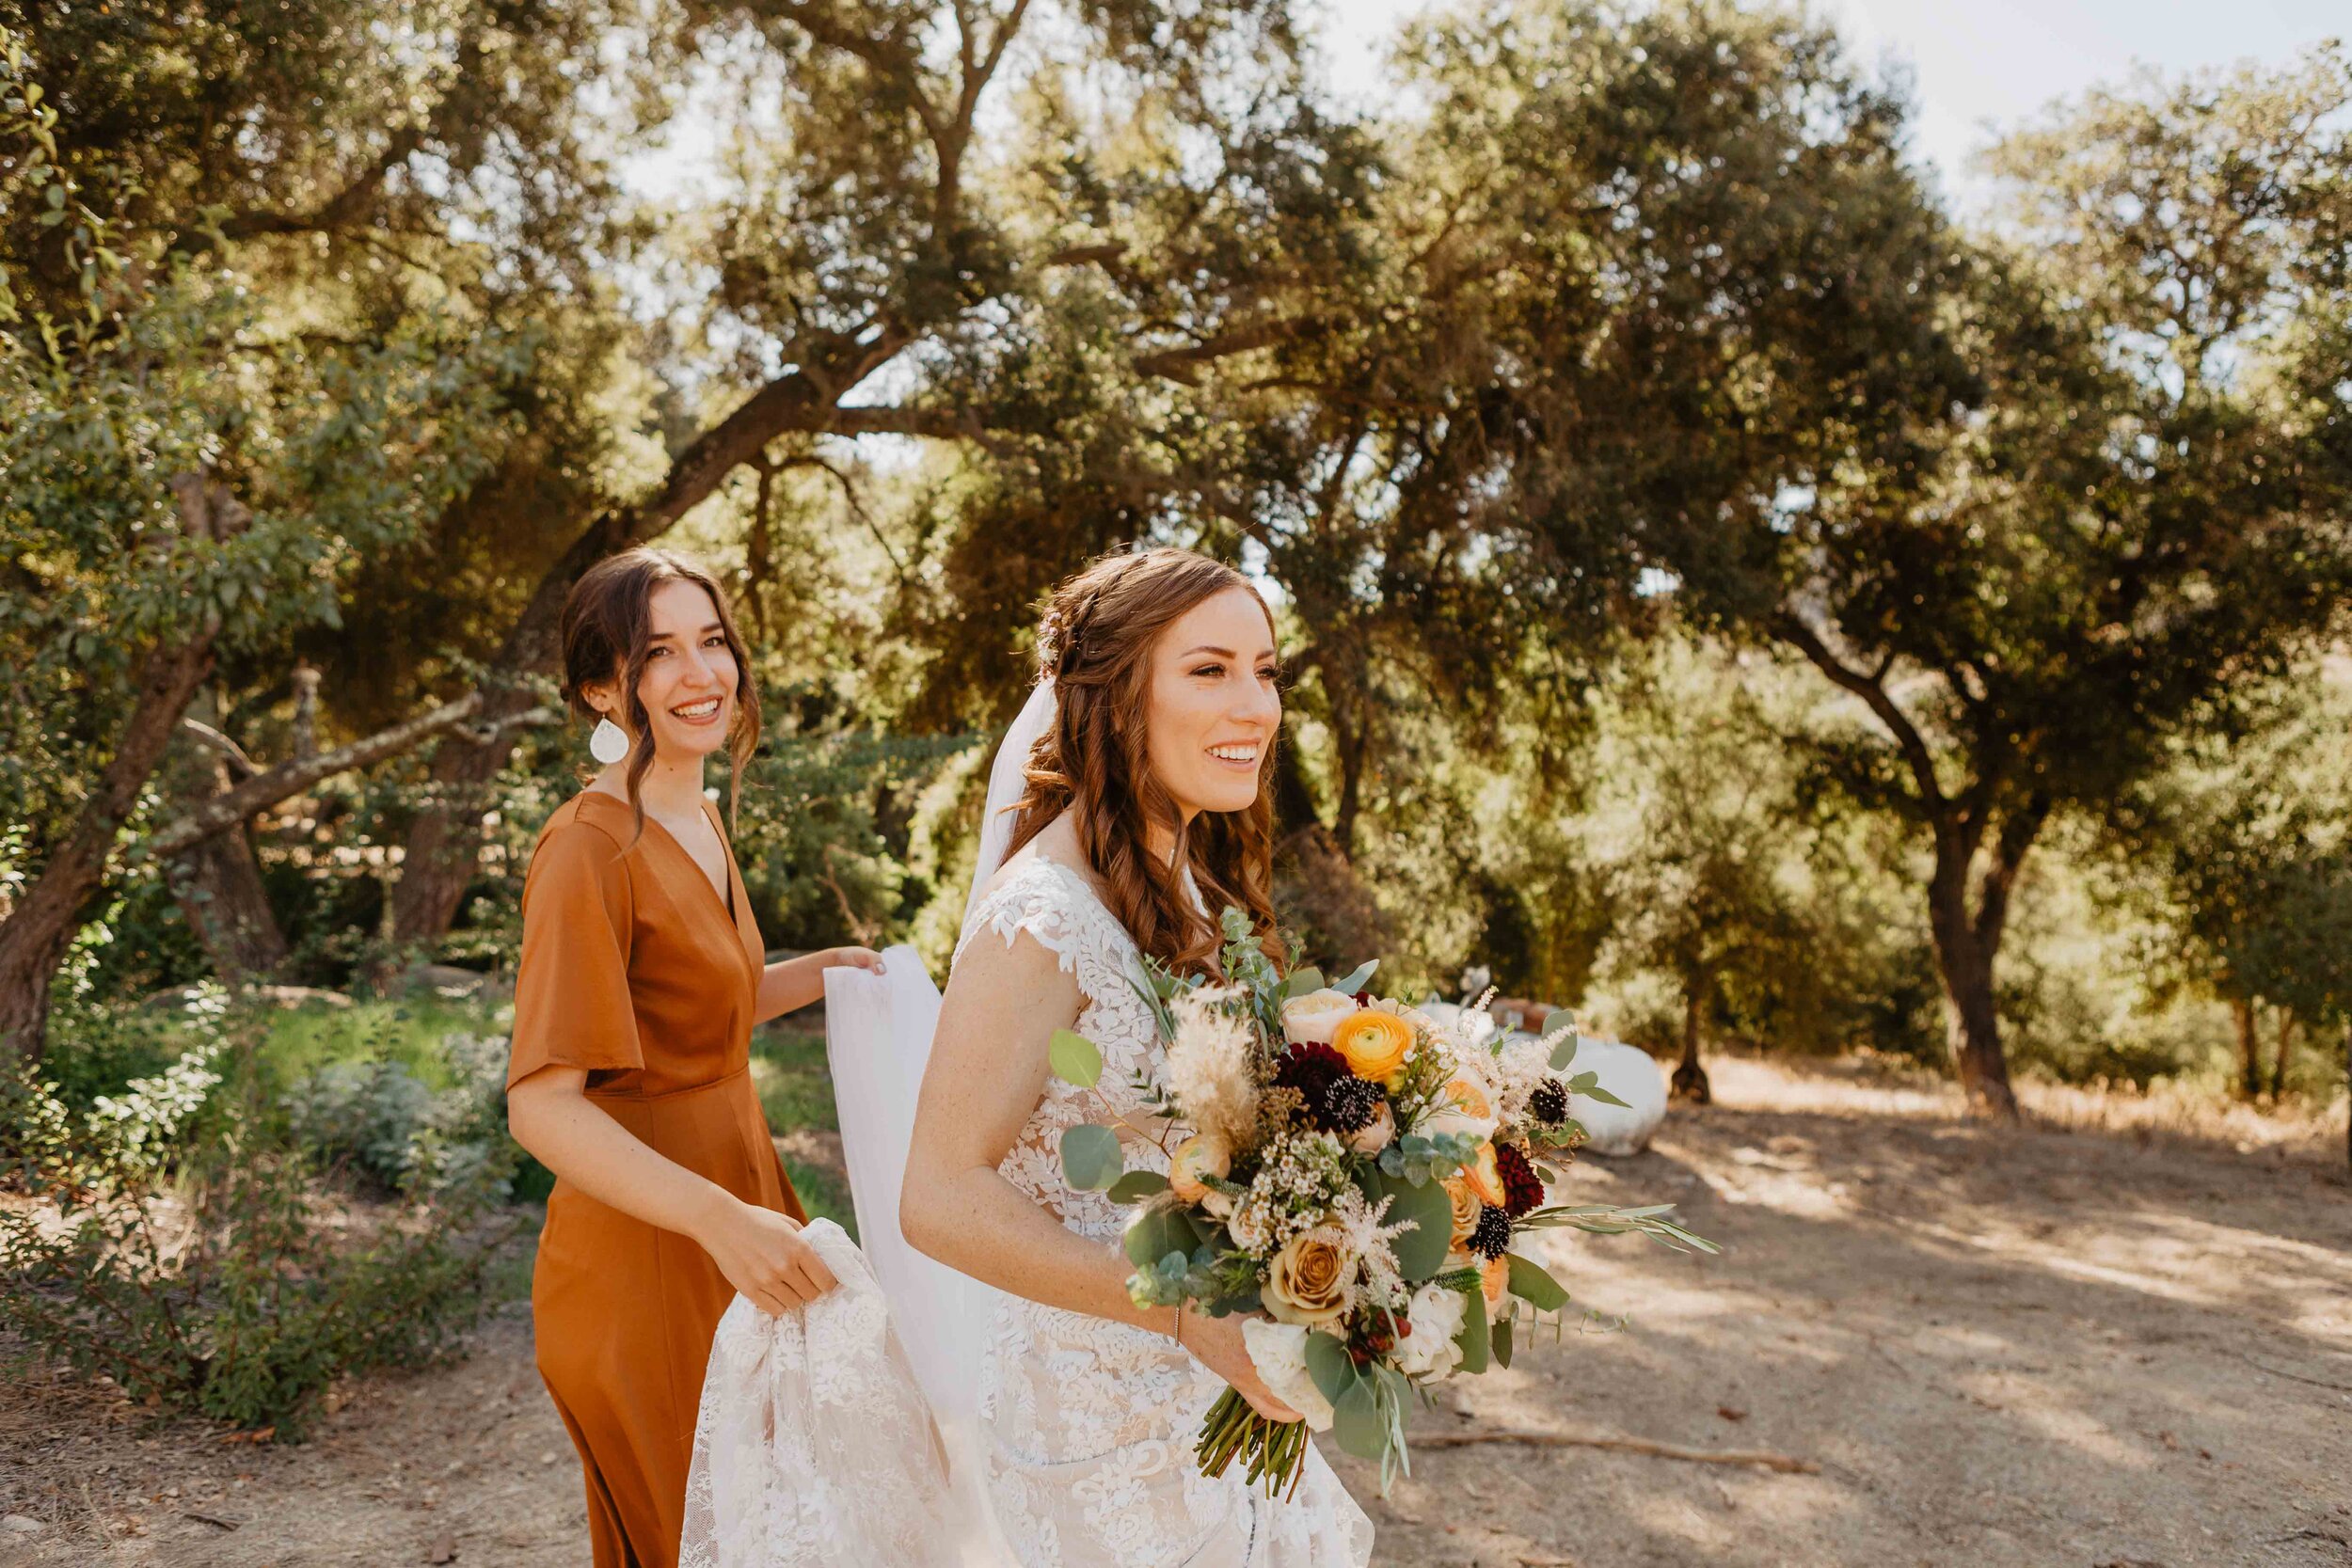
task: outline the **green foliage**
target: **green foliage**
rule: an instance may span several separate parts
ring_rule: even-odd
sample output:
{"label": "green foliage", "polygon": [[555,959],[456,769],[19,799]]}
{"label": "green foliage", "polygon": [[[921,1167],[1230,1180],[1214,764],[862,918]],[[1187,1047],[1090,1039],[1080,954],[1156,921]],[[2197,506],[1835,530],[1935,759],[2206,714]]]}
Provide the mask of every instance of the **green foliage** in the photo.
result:
{"label": "green foliage", "polygon": [[[787,1021],[755,1031],[751,1041],[753,1080],[771,1130],[787,1137],[799,1131],[834,1132],[839,1126],[827,1063],[824,1034],[794,1026]],[[785,1168],[810,1216],[834,1219],[854,1238],[857,1232],[852,1199],[842,1180],[832,1170],[787,1157]]]}
{"label": "green foliage", "polygon": [[446,1351],[483,1306],[487,1270],[513,1224],[486,1218],[502,1196],[511,1162],[495,1153],[458,1158],[453,1145],[405,1165],[397,1202],[373,1210],[349,1228],[329,1222],[335,1202],[306,1152],[277,1138],[281,1115],[251,1064],[252,1032],[215,997],[201,1000],[181,1025],[193,1043],[161,1073],[136,1080],[77,1114],[26,1069],[16,1069],[7,1088],[19,1180],[31,1202],[0,1213],[0,1264],[12,1281],[0,1313],[9,1330],[85,1373],[105,1373],[135,1400],[151,1397],[215,1419],[297,1435],[324,1386],[344,1373],[416,1363]]}

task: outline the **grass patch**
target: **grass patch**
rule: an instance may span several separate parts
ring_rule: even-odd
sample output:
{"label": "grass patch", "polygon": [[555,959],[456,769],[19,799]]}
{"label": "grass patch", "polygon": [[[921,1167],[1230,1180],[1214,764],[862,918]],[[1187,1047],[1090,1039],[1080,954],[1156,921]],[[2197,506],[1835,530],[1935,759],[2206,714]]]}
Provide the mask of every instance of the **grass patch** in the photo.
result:
{"label": "grass patch", "polygon": [[[755,1091],[771,1132],[782,1136],[803,1130],[839,1131],[823,1032],[779,1022],[754,1032],[751,1042],[751,1069]],[[846,1183],[837,1171],[788,1157],[785,1161],[787,1172],[811,1218],[832,1218],[854,1238],[857,1234],[851,1200]]]}
{"label": "grass patch", "polygon": [[810,1220],[833,1219],[855,1241],[858,1234],[852,1202],[845,1184],[832,1171],[787,1158],[784,1162],[787,1173]]}
{"label": "grass patch", "polygon": [[838,1132],[838,1120],[830,1076],[824,1033],[773,1023],[754,1033],[750,1045],[754,1084],[771,1130],[780,1134],[803,1128]]}

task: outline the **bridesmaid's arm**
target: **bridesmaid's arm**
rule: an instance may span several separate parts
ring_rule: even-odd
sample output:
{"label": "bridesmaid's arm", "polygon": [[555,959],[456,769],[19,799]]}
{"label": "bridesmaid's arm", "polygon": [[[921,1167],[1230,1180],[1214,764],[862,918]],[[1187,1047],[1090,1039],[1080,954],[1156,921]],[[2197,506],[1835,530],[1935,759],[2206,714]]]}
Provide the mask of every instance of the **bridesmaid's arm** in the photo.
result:
{"label": "bridesmaid's arm", "polygon": [[1266,1388],[1248,1358],[1237,1315],[1217,1319],[1168,1307],[1137,1307],[1127,1293],[1130,1265],[1122,1254],[1075,1233],[1003,1177],[997,1168],[1043,1095],[1051,1035],[1077,1020],[1082,1001],[1074,979],[1045,948],[1025,933],[1009,945],[975,941],[953,970],[918,1101],[898,1218],[908,1243],[958,1271],[1041,1304],[1176,1336],[1184,1346],[1273,1419],[1299,1418]]}
{"label": "bridesmaid's arm", "polygon": [[745,1202],[709,1180],[668,1159],[629,1132],[585,1095],[586,1070],[554,1064],[539,1069],[509,1088],[509,1129],[516,1142],[580,1193],[645,1224],[688,1236],[705,1248],[731,1285],[763,1310],[775,1314],[813,1300],[837,1283],[789,1216]]}
{"label": "bridesmaid's arm", "polygon": [[822,999],[824,992],[822,973],[830,967],[854,967],[879,974],[884,972],[881,955],[861,945],[832,948],[765,965],[758,987],[754,1021],[757,1025]]}

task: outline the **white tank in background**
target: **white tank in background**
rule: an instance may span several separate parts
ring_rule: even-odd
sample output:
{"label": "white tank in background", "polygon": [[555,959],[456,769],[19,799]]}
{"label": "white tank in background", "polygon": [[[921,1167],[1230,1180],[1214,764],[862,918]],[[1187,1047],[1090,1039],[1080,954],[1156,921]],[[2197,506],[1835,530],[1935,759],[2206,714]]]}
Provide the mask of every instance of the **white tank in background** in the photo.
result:
{"label": "white tank in background", "polygon": [[[1621,1042],[1580,1034],[1579,1047],[1567,1073],[1597,1072],[1598,1086],[1626,1102],[1622,1108],[1581,1095],[1571,1096],[1571,1113],[1590,1134],[1584,1151],[1610,1156],[1628,1156],[1645,1149],[1664,1119],[1668,1099],[1665,1075],[1646,1051]],[[1466,1010],[1457,1004],[1433,1001],[1422,1004],[1419,1009],[1438,1023],[1452,1023]],[[1468,1026],[1474,1041],[1491,1043],[1499,1027],[1489,1014],[1473,1014]],[[1510,1037],[1529,1037],[1523,1031],[1509,1031]]]}

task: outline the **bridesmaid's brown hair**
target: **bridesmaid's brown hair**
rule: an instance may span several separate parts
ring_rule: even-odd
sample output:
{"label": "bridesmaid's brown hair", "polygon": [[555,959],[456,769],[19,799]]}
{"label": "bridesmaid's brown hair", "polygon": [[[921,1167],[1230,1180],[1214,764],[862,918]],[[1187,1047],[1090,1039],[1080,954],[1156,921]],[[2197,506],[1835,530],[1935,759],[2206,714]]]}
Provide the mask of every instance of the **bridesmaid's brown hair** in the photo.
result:
{"label": "bridesmaid's brown hair", "polygon": [[[564,700],[575,713],[590,721],[601,717],[586,699],[584,687],[611,681],[625,699],[628,729],[639,737],[652,735],[651,720],[638,691],[650,649],[650,598],[665,583],[683,580],[703,588],[708,595],[737,669],[733,716],[727,736],[731,766],[728,808],[730,836],[736,828],[742,766],[755,751],[759,736],[759,703],[748,652],[738,630],[728,597],[709,573],[690,559],[671,551],[637,546],[603,559],[582,575],[569,593],[561,620]],[[633,746],[625,783],[639,835],[645,818],[639,786],[654,757],[650,746]]]}

